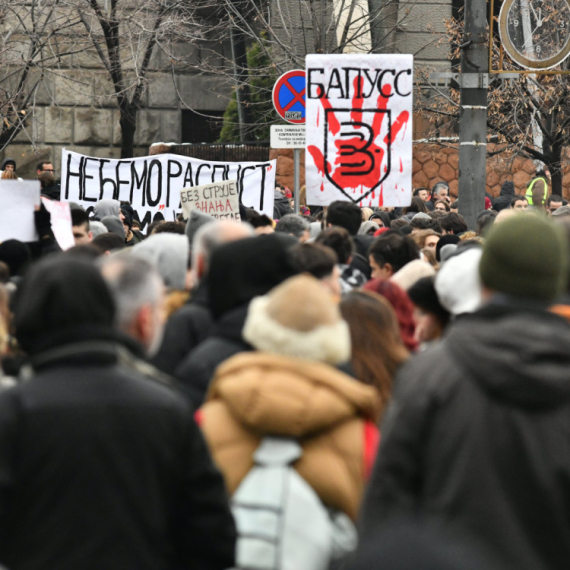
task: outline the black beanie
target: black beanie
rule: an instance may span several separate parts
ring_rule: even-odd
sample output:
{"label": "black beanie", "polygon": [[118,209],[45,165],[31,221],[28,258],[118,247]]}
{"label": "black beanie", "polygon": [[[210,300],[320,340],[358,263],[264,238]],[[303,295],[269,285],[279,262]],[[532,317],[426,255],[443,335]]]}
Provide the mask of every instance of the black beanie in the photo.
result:
{"label": "black beanie", "polygon": [[120,209],[120,211],[123,215],[125,217],[124,222],[129,228],[132,228],[132,224],[134,215],[134,212],[133,208],[129,205],[122,205]]}
{"label": "black beanie", "polygon": [[68,331],[74,331],[83,328],[112,328],[116,309],[112,296],[98,269],[91,263],[81,259],[56,254],[32,266],[18,289],[15,306],[15,320],[16,336],[23,349],[31,355],[37,352],[54,338],[60,338]]}
{"label": "black beanie", "polygon": [[255,297],[265,295],[274,287],[297,273],[289,249],[288,241],[276,234],[272,234],[235,241],[221,246],[213,252],[206,279],[212,314],[216,320],[228,311],[246,304]]}
{"label": "black beanie", "polygon": [[13,239],[4,241],[0,245],[0,261],[5,262],[10,271],[10,277],[21,276],[25,272],[31,261],[31,254],[27,245],[20,241]]}
{"label": "black beanie", "polygon": [[449,321],[450,314],[440,303],[435,287],[435,280],[433,276],[420,279],[407,290],[408,295],[413,303],[418,307],[424,311],[432,314],[439,318],[444,326]]}
{"label": "black beanie", "polygon": [[442,236],[438,242],[436,246],[436,259],[439,263],[441,261],[440,254],[442,248],[446,245],[453,244],[457,244],[460,242],[460,238],[453,234],[447,234]]}

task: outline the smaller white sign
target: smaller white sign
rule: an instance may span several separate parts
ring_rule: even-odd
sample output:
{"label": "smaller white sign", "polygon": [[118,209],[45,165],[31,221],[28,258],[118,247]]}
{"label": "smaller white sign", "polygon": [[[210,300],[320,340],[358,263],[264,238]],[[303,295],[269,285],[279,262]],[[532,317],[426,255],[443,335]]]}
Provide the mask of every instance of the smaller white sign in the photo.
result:
{"label": "smaller white sign", "polygon": [[72,222],[69,203],[65,202],[53,201],[42,197],[42,201],[45,207],[51,215],[51,227],[58,244],[64,251],[75,246],[75,241],[72,228]]}
{"label": "smaller white sign", "polygon": [[239,204],[239,196],[236,180],[228,180],[209,184],[182,189],[180,192],[181,203],[185,219],[188,219],[192,210],[196,209],[202,212],[210,215],[219,220],[230,219],[240,221]]}
{"label": "smaller white sign", "polygon": [[273,125],[270,129],[270,147],[276,149],[305,149],[305,134],[306,130],[304,125],[300,126],[294,125]]}
{"label": "smaller white sign", "polygon": [[25,242],[33,242],[38,240],[34,217],[34,211],[40,203],[40,184],[38,180],[19,181],[11,180],[0,180],[0,242],[11,239],[15,239]]}

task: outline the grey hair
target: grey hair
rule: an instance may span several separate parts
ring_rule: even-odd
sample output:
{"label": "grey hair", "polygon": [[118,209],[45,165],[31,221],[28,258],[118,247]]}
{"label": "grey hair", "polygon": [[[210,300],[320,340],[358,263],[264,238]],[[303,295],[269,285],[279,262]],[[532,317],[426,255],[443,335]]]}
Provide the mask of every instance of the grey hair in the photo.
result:
{"label": "grey hair", "polygon": [[[192,243],[191,254],[191,270],[194,284],[198,283],[200,279],[198,273],[198,260],[202,256],[206,270],[208,266],[210,258],[214,250],[219,246],[227,242],[226,233],[227,227],[226,222],[217,222],[205,224],[198,229],[194,235]],[[249,224],[241,224],[250,231],[251,237],[255,236],[255,232]]]}
{"label": "grey hair", "polygon": [[299,239],[304,233],[310,229],[310,224],[306,217],[295,214],[287,214],[280,219],[275,228],[275,231],[290,234]]}
{"label": "grey hair", "polygon": [[108,231],[105,225],[98,221],[93,220],[89,220],[89,229],[92,233],[93,237],[93,239],[100,235],[105,234],[103,233],[108,233]]}
{"label": "grey hair", "polygon": [[449,190],[449,186],[446,182],[442,181],[439,181],[433,186],[432,191],[432,195],[436,195],[439,193],[439,189],[442,188]]}
{"label": "grey hair", "polygon": [[133,321],[141,308],[148,305],[154,306],[159,302],[164,285],[159,273],[151,263],[138,257],[132,256],[130,251],[125,252],[119,252],[110,256],[106,256],[101,265],[103,276],[113,295],[116,305],[116,313],[115,318],[117,326],[121,328],[128,327]]}

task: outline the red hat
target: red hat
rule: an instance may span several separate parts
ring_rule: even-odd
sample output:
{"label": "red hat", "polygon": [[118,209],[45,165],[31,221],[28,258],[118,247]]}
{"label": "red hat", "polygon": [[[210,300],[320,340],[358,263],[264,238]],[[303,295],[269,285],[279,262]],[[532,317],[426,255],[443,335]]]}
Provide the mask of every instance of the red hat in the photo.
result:
{"label": "red hat", "polygon": [[377,237],[390,230],[390,228],[384,227],[382,227],[375,231],[373,237]]}
{"label": "red hat", "polygon": [[485,210],[491,209],[492,205],[492,204],[491,200],[487,197],[485,197]]}

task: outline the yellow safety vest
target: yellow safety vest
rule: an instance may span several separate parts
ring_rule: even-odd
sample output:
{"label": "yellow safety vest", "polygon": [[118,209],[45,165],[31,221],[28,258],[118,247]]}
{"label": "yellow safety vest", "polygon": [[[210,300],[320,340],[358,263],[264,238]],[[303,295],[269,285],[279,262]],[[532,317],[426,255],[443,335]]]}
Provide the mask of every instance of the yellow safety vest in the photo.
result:
{"label": "yellow safety vest", "polygon": [[534,185],[537,181],[542,180],[544,183],[544,202],[546,202],[546,200],[548,192],[548,183],[546,179],[544,178],[536,178],[531,181],[531,182],[527,188],[527,190],[525,196],[529,204],[529,205],[533,205],[532,194],[532,190]]}

